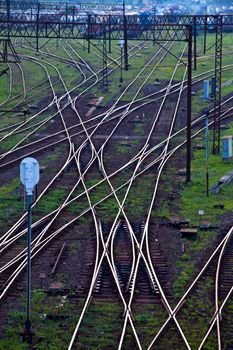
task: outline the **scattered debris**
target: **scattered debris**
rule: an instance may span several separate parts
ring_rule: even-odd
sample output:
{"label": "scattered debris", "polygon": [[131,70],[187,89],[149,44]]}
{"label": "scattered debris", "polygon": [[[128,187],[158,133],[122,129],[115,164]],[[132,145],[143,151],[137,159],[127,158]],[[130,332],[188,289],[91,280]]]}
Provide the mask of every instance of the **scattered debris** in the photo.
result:
{"label": "scattered debris", "polygon": [[66,244],[65,242],[64,242],[60,250],[56,260],[54,266],[52,270],[52,274],[54,274],[56,270],[62,254],[65,248]]}
{"label": "scattered debris", "polygon": [[226,185],[230,183],[233,179],[233,171],[231,171],[225,175],[222,177],[221,177],[219,181],[213,185],[210,189],[211,192],[219,193],[221,187]]}
{"label": "scattered debris", "polygon": [[183,218],[183,219],[179,217],[171,217],[170,220],[169,225],[170,225],[174,227],[179,227],[186,226],[190,224],[190,219],[187,218]]}
{"label": "scattered debris", "polygon": [[101,96],[101,97],[97,99],[93,99],[89,101],[88,105],[91,106],[93,106],[98,107],[103,100],[105,98]]}
{"label": "scattered debris", "polygon": [[160,86],[161,84],[159,80],[160,79],[156,79],[154,83],[154,86]]}
{"label": "scattered debris", "polygon": [[46,169],[46,167],[44,166],[40,166],[40,173],[42,174]]}
{"label": "scattered debris", "polygon": [[194,146],[194,149],[200,150],[205,149],[205,145],[201,144],[198,144]]}
{"label": "scattered debris", "polygon": [[85,115],[85,117],[89,117],[93,115],[92,114],[96,111],[97,107],[100,107],[101,102],[103,101],[104,97],[100,96],[102,97],[100,97],[97,99],[93,99],[89,101],[88,105],[91,106],[92,106]]}
{"label": "scattered debris", "polygon": [[36,105],[30,105],[29,103],[28,108],[29,108],[33,110],[39,109],[38,108],[38,106]]}
{"label": "scattered debris", "polygon": [[201,229],[199,230],[206,231],[211,230],[213,228],[210,222],[206,221],[202,221],[200,224],[199,228]]}
{"label": "scattered debris", "polygon": [[220,127],[221,130],[226,130],[230,128],[226,125],[224,124],[221,124]]}
{"label": "scattered debris", "polygon": [[217,204],[216,203],[213,207],[216,209],[222,209],[220,210],[224,209],[225,205],[221,203]]}
{"label": "scattered debris", "polygon": [[39,276],[40,280],[41,288],[43,288],[43,283],[45,279],[46,276],[45,273],[40,273]]}
{"label": "scattered debris", "polygon": [[46,319],[51,320],[63,320],[69,318],[69,316],[67,315],[58,315],[48,314],[46,317]]}
{"label": "scattered debris", "polygon": [[55,283],[51,283],[49,287],[49,291],[52,293],[58,293],[62,291],[63,285],[64,284],[57,282],[53,282]]}
{"label": "scattered debris", "polygon": [[193,237],[197,235],[198,230],[194,228],[188,227],[186,228],[181,228],[180,231],[180,235],[183,239],[184,237],[186,238]]}
{"label": "scattered debris", "polygon": [[87,113],[86,112],[85,117],[91,117],[92,114],[96,111],[96,107],[92,106],[94,107],[91,107]]}
{"label": "scattered debris", "polygon": [[186,176],[186,168],[182,168],[178,170],[177,175],[182,176]]}

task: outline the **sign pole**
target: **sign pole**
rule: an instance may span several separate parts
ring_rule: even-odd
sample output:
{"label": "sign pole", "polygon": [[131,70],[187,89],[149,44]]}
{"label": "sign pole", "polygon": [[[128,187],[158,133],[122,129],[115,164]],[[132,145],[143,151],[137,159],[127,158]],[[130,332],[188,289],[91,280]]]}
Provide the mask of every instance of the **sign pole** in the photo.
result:
{"label": "sign pole", "polygon": [[207,198],[209,195],[209,171],[208,167],[210,166],[208,166],[209,158],[209,134],[208,121],[209,111],[206,111],[206,142],[206,192]]}
{"label": "sign pole", "polygon": [[32,194],[27,195],[28,201],[28,226],[27,245],[27,290],[26,295],[27,299],[26,308],[26,313],[25,330],[30,334],[32,333],[31,324],[30,314],[31,294],[31,238],[32,228],[31,230],[32,222]]}
{"label": "sign pole", "polygon": [[27,272],[26,307],[26,316],[25,327],[22,333],[23,340],[27,339],[31,344],[34,333],[31,326],[31,246],[32,224],[32,213],[33,193],[35,188],[39,181],[39,165],[36,159],[29,157],[24,159],[23,159],[20,165],[20,179],[24,187],[27,194],[27,204],[28,204],[27,208],[28,212],[27,219],[27,226],[28,230],[27,241]]}

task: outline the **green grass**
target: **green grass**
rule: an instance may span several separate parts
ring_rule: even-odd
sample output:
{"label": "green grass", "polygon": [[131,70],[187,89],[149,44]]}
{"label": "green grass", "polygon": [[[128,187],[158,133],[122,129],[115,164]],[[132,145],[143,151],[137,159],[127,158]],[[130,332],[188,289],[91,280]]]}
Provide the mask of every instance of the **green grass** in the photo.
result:
{"label": "green grass", "polygon": [[[12,135],[6,138],[4,139],[6,140],[1,141],[0,146],[0,150],[4,151],[8,151],[9,150],[19,143],[26,135],[27,134],[19,134],[15,135]],[[25,141],[23,141],[24,144],[29,142],[27,138]]]}
{"label": "green grass", "polygon": [[36,207],[37,213],[46,214],[56,209],[60,206],[63,201],[65,197],[65,194],[66,192],[64,188],[57,188],[57,189],[50,191],[42,197]]}
{"label": "green grass", "polygon": [[[44,349],[53,350],[62,350],[64,345],[65,347],[68,343],[69,337],[72,334],[65,335],[63,331],[59,325],[60,321],[54,321],[45,319],[46,314],[59,314],[63,313],[71,314],[71,305],[67,303],[60,307],[62,301],[61,297],[57,297],[52,308],[45,300],[46,294],[42,292],[34,290],[32,294],[31,313],[31,318],[33,326],[36,330],[36,340],[40,337],[44,337],[45,338],[44,342],[40,343],[39,346],[41,350],[46,350]],[[22,341],[19,336],[19,333],[23,330],[25,318],[25,301],[23,297],[21,309],[18,311],[14,311],[10,313],[10,322],[7,328],[7,335],[5,339],[0,341],[0,349],[9,350],[24,350],[28,349],[28,345],[26,343],[22,343]],[[51,338],[51,333],[53,335]]]}
{"label": "green grass", "polygon": [[[200,282],[192,295],[187,298],[183,306],[178,314],[177,319],[179,320],[180,324],[188,338],[192,349],[197,349],[200,344],[201,339],[203,338],[208,329],[208,325],[212,315],[213,315],[215,308],[212,297],[214,288],[214,281],[209,277],[205,277]],[[214,350],[216,347],[215,339],[212,333],[209,338],[204,347],[205,350]]]}
{"label": "green grass", "polygon": [[138,140],[123,140],[118,142],[117,142],[115,147],[116,149],[116,153],[119,155],[123,154],[127,154],[131,153],[131,150],[134,150],[135,147],[133,147],[138,145],[140,141]]}
{"label": "green grass", "polygon": [[[45,293],[35,289],[32,294],[31,320],[36,333],[34,340],[37,346],[42,350],[63,350],[67,348],[83,305],[83,299],[77,305],[68,300],[64,300],[61,296],[56,296],[48,297]],[[105,302],[97,303],[93,302],[90,306],[81,326],[80,331],[80,335],[78,339],[78,343],[81,348],[85,348],[88,344],[92,344],[94,349],[104,349],[110,346],[115,349],[120,332],[121,326],[119,321],[122,313],[122,307],[117,303],[109,303]],[[0,350],[24,350],[28,349],[27,343],[22,343],[19,334],[23,329],[25,318],[25,300],[23,296],[20,308],[16,311],[10,312],[10,321],[7,327],[7,335],[4,339],[0,339]],[[46,315],[62,315],[67,317],[62,320],[51,320],[46,318]],[[43,337],[43,341],[39,341],[39,337]]]}
{"label": "green grass", "polygon": [[[0,94],[0,102],[2,102],[6,100],[9,94],[8,87],[9,89],[9,70],[7,73],[1,76],[0,77],[0,83],[1,87]],[[0,64],[0,73],[8,67],[4,64]]]}
{"label": "green grass", "polygon": [[[1,233],[16,220],[16,218],[23,214],[24,209],[23,196],[23,189],[21,185],[19,177],[18,177],[8,182],[10,183],[6,185],[0,186],[0,219]],[[46,214],[55,209],[60,205],[65,196],[66,190],[65,188],[59,188],[49,192],[45,195],[41,199],[36,207],[36,211],[33,216],[37,217],[40,214]],[[64,146],[60,148],[56,148],[54,152],[43,158],[43,160],[39,162],[41,166],[46,166],[52,162],[56,161],[64,150]],[[17,138],[21,135],[15,135],[15,136],[5,141],[4,146],[8,145],[8,149],[14,145],[19,138]]]}
{"label": "green grass", "polygon": [[154,174],[145,174],[139,179],[135,179],[130,191],[126,201],[125,204],[125,210],[127,215],[133,220],[141,219],[145,217],[147,213],[149,202],[150,204],[152,194],[154,189],[154,185],[155,179],[153,175]]}
{"label": "green grass", "polygon": [[[206,172],[205,150],[197,150],[194,154],[194,158],[191,165],[192,179],[190,186],[183,185],[181,194],[180,209],[180,214],[185,217],[189,217],[192,224],[198,224],[200,218],[198,216],[198,210],[201,209],[205,212],[203,219],[210,220],[213,224],[217,223],[222,212],[220,209],[214,209],[215,204],[223,203],[225,205],[224,212],[230,212],[233,208],[233,204],[229,195],[233,188],[233,183],[230,184],[222,188],[218,194],[214,193],[210,193],[209,197],[206,196],[206,185],[205,170]],[[218,181],[225,174],[232,170],[233,162],[232,160],[222,160],[221,155],[213,155],[210,151],[209,156],[209,179],[210,187]],[[222,135],[233,135],[233,123],[231,123],[229,129],[222,131]],[[212,133],[210,133],[209,141],[211,146]],[[204,136],[203,138],[203,144],[204,142]]]}
{"label": "green grass", "polygon": [[[190,225],[199,225],[201,220],[209,221],[213,225],[218,225],[221,219],[221,214],[233,212],[233,204],[231,194],[233,190],[233,182],[221,188],[219,193],[210,192],[209,197],[206,196],[205,165],[205,150],[196,150],[194,153],[194,158],[192,162],[192,181],[190,185],[183,185],[180,194],[179,210],[178,214],[182,217],[190,219]],[[190,240],[186,239],[181,239],[181,242],[185,243],[185,252],[177,263],[177,266],[179,270],[179,275],[174,284],[174,291],[176,296],[181,296],[184,291],[187,284],[193,277],[196,272],[196,261],[194,258],[197,254],[206,250],[216,236],[216,230],[209,231],[200,231],[198,234],[199,238]],[[222,176],[232,170],[233,162],[232,160],[222,160],[221,155],[214,155],[210,153],[209,160],[209,168],[210,186],[217,182]],[[222,135],[233,135],[233,123],[231,123],[229,129],[222,131]],[[213,206],[221,203],[225,206],[223,210],[214,208]],[[204,215],[200,217],[198,213],[199,210],[204,210]],[[199,139],[197,143],[201,143]],[[212,135],[210,133],[210,140]],[[203,136],[203,143],[204,141],[204,134]]]}
{"label": "green grass", "polygon": [[22,196],[20,199],[20,182],[19,178],[14,178],[16,179],[11,180],[8,185],[6,185],[0,186],[0,222],[1,232],[3,232],[14,219],[15,221],[15,214],[20,215],[21,212],[22,214],[23,208],[23,200]]}

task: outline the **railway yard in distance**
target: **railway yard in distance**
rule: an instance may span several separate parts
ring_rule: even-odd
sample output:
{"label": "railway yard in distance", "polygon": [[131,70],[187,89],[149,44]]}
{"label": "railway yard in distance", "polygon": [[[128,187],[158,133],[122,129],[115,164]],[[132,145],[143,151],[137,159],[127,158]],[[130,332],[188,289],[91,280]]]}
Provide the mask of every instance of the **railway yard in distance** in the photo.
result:
{"label": "railway yard in distance", "polygon": [[[91,30],[77,38],[74,33],[78,32],[77,25],[66,20],[64,32],[57,23],[58,37],[19,37],[13,26],[7,54],[11,58],[0,64],[0,350],[85,350],[133,349],[162,350],[233,350],[233,180],[232,146],[233,124],[233,34],[231,28],[217,32],[219,18],[226,24],[222,16],[204,25],[194,19],[195,29],[191,31],[191,44],[188,30],[190,26],[169,20],[165,27],[148,21],[127,26],[127,19],[108,22],[108,30],[103,29],[101,21],[93,23],[88,19]],[[27,243],[27,201],[19,175],[20,162],[27,157],[37,158],[40,166],[40,181],[34,193],[32,208],[32,241],[31,248],[32,266],[31,319],[33,332],[31,342],[23,341],[26,303]],[[229,140],[229,157],[225,155],[222,143]],[[6,22],[0,17],[0,36],[6,28]],[[67,29],[72,31],[73,38],[63,34]],[[44,23],[40,33],[48,30]],[[152,26],[156,35],[150,36]],[[113,35],[118,29],[119,37]]]}

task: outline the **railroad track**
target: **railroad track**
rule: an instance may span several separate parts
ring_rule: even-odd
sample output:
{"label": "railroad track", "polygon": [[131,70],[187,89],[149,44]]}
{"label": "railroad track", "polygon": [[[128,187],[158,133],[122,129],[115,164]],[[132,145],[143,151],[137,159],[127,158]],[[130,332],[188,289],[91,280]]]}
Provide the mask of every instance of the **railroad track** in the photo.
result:
{"label": "railroad track", "polygon": [[[176,317],[184,299],[183,298],[173,310],[167,296],[166,283],[166,262],[161,252],[159,243],[153,240],[149,232],[150,217],[157,193],[161,174],[164,167],[174,153],[181,148],[184,142],[173,148],[170,145],[172,138],[178,134],[173,131],[182,94],[185,90],[185,71],[181,84],[173,84],[175,73],[179,66],[178,61],[168,85],[161,94],[159,107],[155,114],[146,139],[140,150],[120,169],[113,175],[108,173],[106,167],[105,154],[113,135],[127,119],[132,110],[133,104],[137,102],[136,110],[143,106],[137,97],[150,75],[139,87],[131,102],[125,106],[117,122],[99,148],[94,141],[94,136],[106,120],[107,124],[110,118],[118,112],[118,104],[130,86],[125,91],[111,108],[105,112],[103,116],[97,115],[95,119],[102,118],[94,127],[88,128],[77,108],[77,97],[73,98],[58,70],[56,68],[61,83],[65,90],[65,94],[58,98],[52,82],[50,83],[54,98],[53,104],[56,108],[63,127],[62,132],[66,135],[64,139],[68,147],[67,157],[63,165],[44,191],[40,194],[37,203],[50,187],[64,172],[67,167],[72,165],[78,174],[78,183],[71,185],[67,197],[56,210],[34,223],[34,228],[42,223],[43,227],[36,236],[33,242],[33,258],[37,257],[62,233],[74,224],[81,217],[87,213],[91,214],[95,233],[96,247],[95,266],[88,266],[82,277],[84,281],[92,269],[92,278],[88,292],[80,285],[82,293],[86,293],[87,298],[69,346],[71,350],[77,340],[81,327],[93,295],[97,298],[111,298],[117,295],[124,309],[122,330],[119,339],[119,350],[123,347],[127,326],[130,325],[138,349],[142,348],[134,323],[132,305],[135,300],[163,302],[168,313],[168,322],[173,321],[186,348],[190,349],[188,341]],[[127,210],[127,201],[128,195],[133,189],[134,181],[152,166],[156,166],[157,177],[144,223],[140,223],[138,228],[129,220]],[[93,202],[91,195],[91,187],[87,185],[88,171],[93,168],[98,170],[102,178],[99,183],[104,182],[109,186],[110,194],[115,200],[119,209],[112,224],[107,228],[102,225],[98,219],[98,202]],[[174,86],[178,97],[166,136],[157,143],[153,143],[151,138],[164,106],[173,90]],[[8,257],[8,262],[2,264],[4,269],[0,269],[0,276],[7,271],[9,272],[8,283],[1,294],[0,298],[3,298],[25,267],[26,263],[25,253],[19,250],[17,258]],[[27,232],[21,228],[26,219],[24,215],[20,220],[5,234],[1,238],[1,253],[12,247],[10,246]],[[70,219],[68,223],[57,225],[57,220],[66,209],[74,204],[81,195],[85,197],[87,202],[85,209],[78,215]],[[73,141],[70,131],[72,127],[65,116],[65,109],[69,103],[85,138],[78,144]],[[133,173],[123,185],[126,190],[123,200],[119,197],[117,186],[113,185],[112,178],[121,171],[127,169],[129,165],[133,168]],[[85,164],[81,161],[83,152],[88,144],[89,151]],[[161,149],[158,155],[151,161],[144,163],[156,149]],[[167,323],[165,323],[152,342],[150,348],[165,328]],[[95,76],[94,72],[84,62],[79,66],[80,72],[84,66]],[[82,194],[74,197],[78,185],[82,187]],[[158,60],[158,65],[167,56],[163,53]],[[93,260],[93,240],[90,240],[91,254]],[[76,66],[77,63],[66,49],[66,52]],[[83,85],[88,81],[83,73]],[[203,119],[193,121],[193,126]],[[133,81],[132,85],[137,82],[138,75]],[[218,249],[223,245],[223,238]],[[202,128],[194,134],[201,133]],[[85,94],[90,87],[84,89]],[[107,194],[101,201],[109,197]],[[98,83],[103,79],[98,77]],[[227,110],[223,117],[230,112]],[[3,170],[7,163],[3,163]],[[15,263],[19,264],[16,270]],[[36,59],[40,65],[46,65],[41,63]],[[183,49],[180,60],[184,53]]]}
{"label": "railroad track", "polygon": [[[142,250],[146,234],[146,229],[143,230],[142,238],[140,244],[136,239],[133,231],[123,209],[125,200],[126,200],[129,190],[132,184],[131,180],[123,201],[120,203],[117,197],[118,204],[121,209],[116,217],[109,234],[107,241],[103,245],[105,246],[105,250],[101,257],[100,262],[93,275],[93,281],[91,285],[90,290],[79,321],[76,328],[69,346],[70,350],[73,346],[74,342],[84,315],[87,309],[88,305],[93,289],[93,285],[95,285],[98,275],[103,273],[101,264],[104,256],[106,256],[118,289],[125,310],[124,313],[125,317],[119,347],[121,348],[127,327],[127,324],[130,323],[137,342],[138,347],[141,348],[141,345],[134,327],[131,315],[131,306],[135,290],[136,282],[141,267],[139,268],[141,262],[141,258],[143,258],[143,262],[146,266],[144,272],[142,267],[142,273],[146,272],[152,288],[156,293],[160,293],[160,294],[169,309],[169,305],[160,284],[150,259],[150,253],[147,244],[146,247],[147,258],[144,254]],[[116,267],[114,261],[113,251],[111,248],[111,255],[112,265],[110,265],[110,259],[107,252],[111,237],[115,237],[116,231],[115,226],[121,212],[124,216],[128,225],[132,240],[136,241],[137,248],[139,248],[139,253],[135,258],[135,254],[133,254],[134,258],[132,264],[132,269],[130,275],[131,279],[131,283],[129,283],[131,295],[127,303],[121,291],[121,286],[117,274]],[[144,153],[152,131],[162,109],[163,104],[162,103],[159,110],[155,117],[154,122],[144,147],[142,154],[139,158],[139,164]],[[145,297],[146,291],[144,287],[146,281],[145,274],[144,276],[144,280],[139,287],[144,295]],[[180,329],[177,321],[174,316],[174,319],[185,341],[186,340],[184,334]],[[102,158],[101,165],[103,169],[105,177],[107,177],[104,167],[103,156]],[[163,102],[164,102],[167,96],[165,94]],[[174,72],[170,81],[172,81],[175,71]],[[111,184],[109,184],[113,190],[114,192],[114,189]],[[172,123],[171,130],[172,130],[174,124]],[[176,117],[176,112],[174,115],[174,120]],[[137,165],[135,169],[137,172]],[[154,193],[155,196],[156,189]],[[135,177],[135,170],[134,175]]]}

